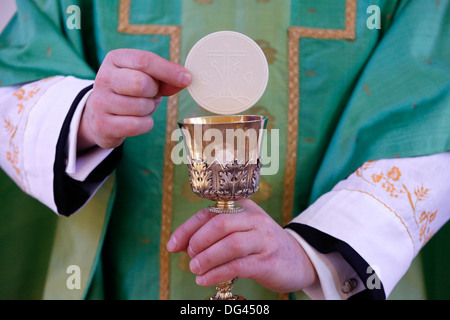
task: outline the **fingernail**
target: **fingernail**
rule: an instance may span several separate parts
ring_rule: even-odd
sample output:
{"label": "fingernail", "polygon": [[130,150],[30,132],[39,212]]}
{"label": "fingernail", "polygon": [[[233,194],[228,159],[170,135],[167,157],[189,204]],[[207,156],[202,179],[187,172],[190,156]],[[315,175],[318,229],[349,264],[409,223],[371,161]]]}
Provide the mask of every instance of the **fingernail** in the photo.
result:
{"label": "fingernail", "polygon": [[197,276],[196,278],[196,282],[198,285],[203,286],[205,282],[204,277],[202,276]]}
{"label": "fingernail", "polygon": [[192,249],[191,246],[188,246],[187,251],[188,255],[192,258],[196,255]]}
{"label": "fingernail", "polygon": [[200,272],[200,267],[199,263],[197,259],[192,259],[194,260],[191,260],[190,264],[190,268],[192,272],[192,273],[196,274]]}
{"label": "fingernail", "polygon": [[171,252],[175,250],[177,246],[177,241],[175,237],[171,237],[169,241],[166,246],[167,250]]}
{"label": "fingernail", "polygon": [[179,76],[179,82],[181,85],[186,87],[189,86],[192,80],[192,75],[188,72],[181,72]]}

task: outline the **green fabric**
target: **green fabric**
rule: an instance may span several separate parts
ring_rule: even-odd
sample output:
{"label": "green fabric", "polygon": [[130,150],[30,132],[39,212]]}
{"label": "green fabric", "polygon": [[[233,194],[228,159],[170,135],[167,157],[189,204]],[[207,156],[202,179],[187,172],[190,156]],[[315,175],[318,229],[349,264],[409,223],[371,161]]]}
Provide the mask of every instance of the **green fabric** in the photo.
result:
{"label": "green fabric", "polygon": [[[310,202],[314,201],[366,161],[376,159],[427,155],[450,150],[450,55],[450,7],[448,1],[440,8],[429,4],[425,11],[424,1],[412,1],[407,5],[403,2],[395,12],[392,25],[379,43],[363,73],[357,82],[344,112],[339,121],[314,182]],[[425,247],[416,261],[422,261],[426,285],[427,297],[431,299],[448,299],[450,295],[450,276],[447,271],[450,264],[450,229],[448,224]],[[421,266],[414,262],[410,270],[392,294],[394,298],[420,298],[413,294],[420,284],[410,287],[408,283],[413,283],[418,277],[411,277],[408,282],[408,275],[416,272]]]}
{"label": "green fabric", "polygon": [[[335,131],[336,125],[347,106],[348,101],[360,74],[378,41],[379,34],[365,28],[366,20],[361,18],[356,20],[356,40],[339,40],[302,38],[299,45],[300,77],[299,137],[298,141],[296,186],[294,208],[294,215],[303,211],[309,204],[309,199],[311,192],[311,187],[316,179],[317,172]],[[314,4],[314,1],[294,1],[291,13],[291,25],[337,29],[345,29],[345,1],[325,1],[322,5]],[[364,12],[367,7],[364,3],[359,3],[357,17],[365,17]],[[311,8],[315,9],[314,14],[305,14]]]}
{"label": "green fabric", "polygon": [[[162,176],[164,164],[166,107],[164,102],[153,116],[155,124],[154,129],[147,134],[127,139],[124,145],[123,158],[117,170],[117,197],[112,211],[110,224],[106,238],[103,254],[103,280],[106,285],[105,298],[132,299],[157,299],[159,294],[159,253],[161,224],[162,188]],[[118,34],[115,30],[117,29],[118,11],[109,9],[111,5],[109,1],[99,3],[98,23],[104,28],[98,30],[98,53],[100,61],[110,50],[122,47],[128,47],[145,50],[154,43],[152,51],[168,59],[169,55],[169,36],[156,37],[153,42],[149,41],[149,36]],[[157,6],[158,1],[133,1],[130,11],[134,13],[129,23],[149,23],[144,20],[159,13],[149,9]],[[171,10],[163,16],[162,24],[179,24],[180,13],[176,10]],[[170,2],[166,1],[163,6]]]}
{"label": "green fabric", "polygon": [[[47,274],[44,291],[42,298],[53,300],[57,299],[61,300],[78,299],[84,298],[92,280],[97,262],[101,259],[100,254],[103,239],[108,222],[110,209],[107,207],[112,205],[115,199],[114,180],[113,174],[102,186],[96,193],[95,197],[78,212],[70,218],[62,217],[58,217]],[[70,285],[75,283],[79,280],[79,287],[72,288]],[[79,269],[75,271],[69,268],[74,266]],[[78,280],[74,280],[77,276]]]}
{"label": "green fabric", "polygon": [[331,140],[315,182],[311,199],[314,200],[328,190],[367,160],[386,158],[405,157],[437,153],[450,150],[449,126],[450,112],[450,57],[448,53],[450,49],[450,3],[442,3],[443,7],[424,5],[425,1],[411,1],[407,6],[396,11],[392,25],[373,53],[370,60],[356,84]]}
{"label": "green fabric", "polygon": [[23,193],[3,171],[0,174],[0,252],[1,256],[0,265],[0,299],[40,299],[43,293],[55,230],[57,219],[55,215],[50,214],[45,206]]}
{"label": "green fabric", "polygon": [[0,37],[0,56],[1,84],[5,86],[25,82],[36,80],[56,75],[72,75],[85,79],[93,79],[95,74],[69,40],[64,37],[65,26],[59,18],[60,6],[59,1],[37,1],[17,0],[19,10]]}
{"label": "green fabric", "polygon": [[[258,113],[267,115],[270,110],[270,128],[276,128],[280,130],[280,136],[286,136],[286,108],[273,108],[272,106],[287,106],[287,83],[284,79],[287,73],[286,57],[287,53],[287,35],[285,31],[289,26],[290,3],[286,1],[282,2],[271,2],[258,5],[249,1],[220,1],[211,5],[202,5],[193,1],[184,1],[183,6],[181,26],[182,30],[182,56],[186,57],[193,45],[204,36],[210,33],[222,30],[234,30],[246,34],[262,46],[266,45],[277,49],[277,53],[282,59],[270,59],[269,69],[270,75],[268,86],[271,90],[265,93],[254,108],[249,109],[248,113]],[[195,212],[203,208],[210,203],[190,194],[187,167],[179,164],[175,168],[174,199],[186,199],[192,207],[188,209],[185,201],[175,201],[173,205],[173,229],[185,222]],[[176,278],[171,281],[171,292],[174,299],[186,297],[186,293],[175,287],[192,287],[189,294],[196,294],[199,298],[214,294],[214,287],[207,291],[191,284],[196,284],[194,275],[185,271],[180,274],[180,265],[185,269],[186,254],[171,255],[171,272]],[[272,187],[263,194],[256,195],[253,199],[263,206],[266,211],[271,213],[273,218],[281,224],[283,189],[275,187],[283,184],[283,174],[263,176],[262,184]],[[236,291],[241,295],[251,297],[255,299],[276,299],[279,295],[264,289],[256,283],[240,279],[236,285]],[[180,94],[179,113],[179,118],[208,114],[194,103],[185,90]],[[285,164],[286,142],[282,139],[277,147],[280,155],[280,163]],[[220,16],[216,16],[215,12],[221,12]],[[284,172],[284,164],[279,172]],[[263,25],[259,21],[266,21]],[[267,141],[271,139],[269,134]]]}
{"label": "green fabric", "polygon": [[424,264],[425,281],[427,296],[430,299],[441,299],[450,300],[450,276],[448,271],[450,263],[450,257],[448,245],[450,242],[450,225],[448,222],[425,246],[422,250],[421,254]]}
{"label": "green fabric", "polygon": [[[299,49],[300,73],[299,127],[294,215],[298,214],[317,198],[368,159],[426,155],[450,150],[449,128],[450,119],[449,72],[449,3],[424,1],[376,1],[383,11],[381,31],[366,28],[366,9],[373,1],[358,1],[355,41],[302,38]],[[252,198],[281,223],[286,153],[287,123],[292,120],[287,111],[288,97],[288,26],[343,29],[345,25],[345,0],[326,0],[290,1],[170,0],[131,0],[130,24],[181,25],[181,63],[194,43],[204,35],[217,30],[236,30],[249,35],[259,43],[269,60],[270,78],[267,90],[257,105],[247,112],[269,115],[269,128],[280,129],[280,170],[275,176],[263,176],[258,193]],[[102,60],[110,50],[126,47],[152,51],[169,59],[170,37],[165,35],[138,35],[117,32],[119,0],[60,0],[18,1],[19,12],[0,36],[0,81],[4,86],[60,74],[92,79]],[[151,133],[125,140],[123,160],[116,172],[116,193],[106,234],[92,237],[104,240],[102,251],[93,259],[95,268],[86,298],[155,299],[159,297],[159,256],[167,100],[165,98],[154,116],[155,126]],[[56,252],[51,258],[51,245],[57,223],[54,216],[43,207],[16,191],[2,195],[0,235],[16,245],[17,251],[2,242],[0,253],[8,258],[9,264],[0,263],[2,282],[4,276],[9,286],[0,288],[0,297],[43,297],[47,267],[58,268]],[[197,286],[187,267],[189,261],[186,254],[171,255],[170,280],[171,298],[205,299],[215,290]],[[195,197],[189,188],[185,164],[174,167],[173,229],[208,203]],[[444,278],[445,272],[437,273],[449,265],[432,258],[435,252],[431,248],[439,248],[439,254],[450,251],[444,233],[443,240],[437,237],[425,247],[425,270]],[[253,281],[239,279],[235,290],[250,299],[276,298],[277,294],[268,291]],[[179,117],[205,114],[191,99],[186,90],[179,94]],[[65,9],[70,5],[79,5],[82,13],[81,30],[67,30]],[[421,284],[417,283],[412,287],[399,285],[394,297],[421,297]],[[433,275],[431,284],[426,287],[431,298],[444,297],[447,292]],[[23,267],[25,258],[38,264],[31,288],[25,288],[27,269]],[[419,257],[408,274],[415,280],[422,271]],[[37,224],[28,225],[28,219],[38,219],[46,235],[38,237]],[[102,213],[91,217],[98,222]],[[415,294],[403,295],[414,288]]]}

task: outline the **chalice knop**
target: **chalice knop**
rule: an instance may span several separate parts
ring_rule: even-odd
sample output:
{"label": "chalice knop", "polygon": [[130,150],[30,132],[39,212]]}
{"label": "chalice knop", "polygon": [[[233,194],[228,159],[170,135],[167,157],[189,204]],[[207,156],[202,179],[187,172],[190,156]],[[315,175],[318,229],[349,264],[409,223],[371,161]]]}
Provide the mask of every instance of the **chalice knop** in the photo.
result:
{"label": "chalice knop", "polygon": [[[202,198],[211,200],[216,203],[208,206],[209,211],[220,214],[231,214],[240,212],[245,209],[234,201],[250,197],[257,191],[261,172],[262,163],[260,155],[261,147],[267,121],[267,117],[255,115],[229,115],[227,116],[213,116],[186,118],[178,123],[182,130],[186,149],[190,182],[193,192]],[[235,279],[217,284],[217,294],[210,299],[214,300],[234,300],[243,298],[230,293]]]}

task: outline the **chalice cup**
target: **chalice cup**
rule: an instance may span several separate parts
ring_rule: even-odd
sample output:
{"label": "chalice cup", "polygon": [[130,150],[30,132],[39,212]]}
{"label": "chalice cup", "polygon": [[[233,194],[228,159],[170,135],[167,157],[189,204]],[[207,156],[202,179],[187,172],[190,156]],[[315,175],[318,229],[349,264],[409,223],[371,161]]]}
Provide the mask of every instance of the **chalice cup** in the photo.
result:
{"label": "chalice cup", "polygon": [[[216,202],[208,207],[209,211],[219,214],[234,214],[245,210],[242,206],[236,203],[237,200],[248,198],[257,191],[262,167],[261,154],[261,148],[268,117],[255,115],[228,115],[226,116],[211,116],[187,118],[178,123],[181,128],[186,149],[190,184],[193,191],[197,196]],[[217,293],[210,300],[236,300],[244,298],[232,294],[231,289],[237,278],[217,284]]]}

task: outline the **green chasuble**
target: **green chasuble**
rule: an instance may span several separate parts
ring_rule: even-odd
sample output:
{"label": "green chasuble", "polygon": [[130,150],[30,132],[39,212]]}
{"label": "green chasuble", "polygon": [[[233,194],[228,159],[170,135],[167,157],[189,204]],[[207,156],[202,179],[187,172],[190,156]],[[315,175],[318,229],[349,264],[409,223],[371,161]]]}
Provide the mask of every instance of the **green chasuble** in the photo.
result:
{"label": "green chasuble", "polygon": [[[268,115],[268,165],[277,173],[261,177],[260,190],[251,198],[283,225],[365,162],[374,159],[430,155],[450,150],[450,6],[448,1],[339,0],[65,0],[17,0],[18,12],[0,36],[0,82],[5,86],[61,74],[92,80],[107,52],[119,48],[132,48],[151,51],[165,58],[182,64],[191,47],[203,36],[219,30],[233,30],[246,34],[261,46],[269,63],[270,78],[265,95],[246,113]],[[173,230],[208,203],[194,195],[190,189],[186,164],[173,164],[170,157],[172,149],[179,141],[170,140],[179,118],[206,114],[184,90],[176,96],[164,99],[154,116],[154,129],[146,135],[125,139],[122,161],[113,176],[83,210],[69,218],[59,217],[20,191],[5,175],[1,175],[0,220],[0,298],[62,299],[203,299],[213,294],[215,289],[198,287],[189,269],[189,258],[186,253],[168,254],[164,246]],[[408,273],[392,294],[392,298],[450,298],[449,257],[448,224],[425,248]],[[269,291],[253,281],[240,279],[233,290],[249,299],[277,299],[283,296]],[[80,266],[82,289],[69,289],[66,282],[70,265]],[[80,29],[70,28],[73,11],[65,12],[71,4],[80,7]],[[375,3],[380,9],[380,29],[372,28],[373,12],[366,9]],[[425,288],[421,282],[423,270],[428,274]]]}

